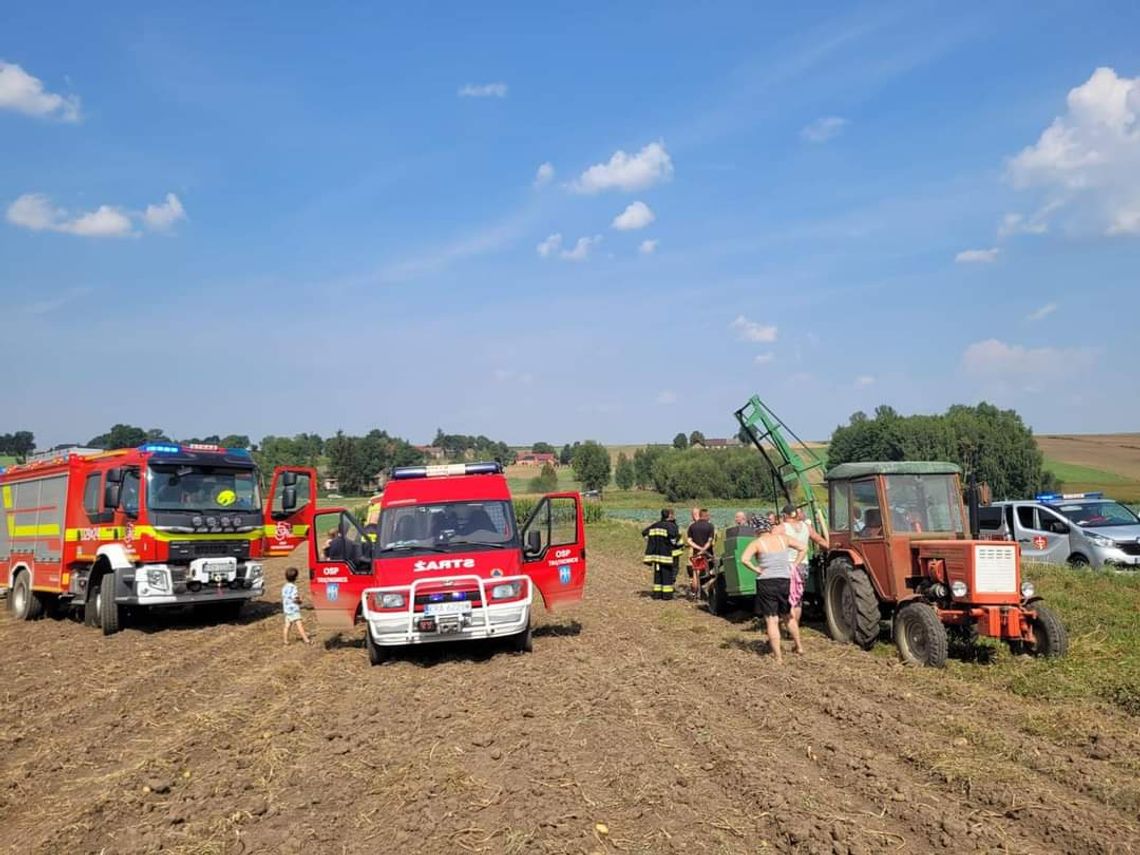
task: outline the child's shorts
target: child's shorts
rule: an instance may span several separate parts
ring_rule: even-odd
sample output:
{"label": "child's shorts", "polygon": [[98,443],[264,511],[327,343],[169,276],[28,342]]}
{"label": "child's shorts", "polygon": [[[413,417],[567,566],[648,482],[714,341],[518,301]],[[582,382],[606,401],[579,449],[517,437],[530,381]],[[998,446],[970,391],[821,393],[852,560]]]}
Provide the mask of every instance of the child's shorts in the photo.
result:
{"label": "child's shorts", "polygon": [[302,617],[298,612],[297,614],[285,614],[284,617],[285,624],[288,625],[294,622],[301,621]]}

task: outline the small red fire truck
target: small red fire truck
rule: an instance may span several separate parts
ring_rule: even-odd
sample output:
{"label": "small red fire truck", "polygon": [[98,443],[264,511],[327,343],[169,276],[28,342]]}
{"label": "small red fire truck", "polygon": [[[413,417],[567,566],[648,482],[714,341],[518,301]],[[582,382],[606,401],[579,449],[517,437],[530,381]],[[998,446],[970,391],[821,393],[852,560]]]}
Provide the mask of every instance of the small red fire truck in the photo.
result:
{"label": "small red fire truck", "polygon": [[308,534],[307,527],[294,524],[299,508],[282,509],[288,499],[295,505],[298,479],[312,477],[308,470],[278,470],[273,481],[277,504],[263,512],[258,473],[249,451],[197,444],[151,443],[132,449],[63,451],[0,472],[0,588],[9,588],[8,607],[18,619],[33,620],[49,609],[81,608],[85,622],[109,635],[120,630],[127,609],[189,605],[207,609],[224,619],[236,618],[245,602],[263,593],[262,555],[286,554]]}
{"label": "small red fire truck", "polygon": [[586,575],[584,530],[581,498],[574,492],[544,495],[522,526],[518,525],[502,465],[492,462],[394,468],[382,496],[378,525],[374,537],[344,508],[323,508],[311,519],[310,570],[312,601],[323,626],[351,627],[359,617],[366,624],[366,644],[371,662],[378,665],[394,647],[455,640],[508,638],[518,651],[531,650],[531,606],[536,588],[547,609],[582,599]]}

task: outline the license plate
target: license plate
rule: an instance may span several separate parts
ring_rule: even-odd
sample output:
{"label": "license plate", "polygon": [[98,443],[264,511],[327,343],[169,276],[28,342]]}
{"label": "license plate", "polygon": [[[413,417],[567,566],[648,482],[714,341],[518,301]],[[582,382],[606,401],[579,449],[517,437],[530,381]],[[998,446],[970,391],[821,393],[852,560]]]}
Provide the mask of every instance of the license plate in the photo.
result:
{"label": "license plate", "polygon": [[425,615],[444,615],[469,614],[472,610],[472,604],[469,602],[453,602],[449,603],[438,603],[425,605]]}
{"label": "license plate", "polygon": [[228,576],[232,568],[229,563],[208,563],[204,565],[204,570],[213,578],[222,578]]}

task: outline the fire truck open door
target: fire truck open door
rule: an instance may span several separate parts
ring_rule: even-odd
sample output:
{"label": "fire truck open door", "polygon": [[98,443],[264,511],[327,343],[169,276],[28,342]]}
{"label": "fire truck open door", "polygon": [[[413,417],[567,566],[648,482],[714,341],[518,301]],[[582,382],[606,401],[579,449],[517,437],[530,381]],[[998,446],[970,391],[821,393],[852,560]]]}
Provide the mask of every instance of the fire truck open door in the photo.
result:
{"label": "fire truck open door", "polygon": [[583,595],[586,575],[585,535],[581,497],[576,493],[555,493],[544,496],[521,529],[523,548],[523,568],[541,594],[546,608],[550,610],[559,606],[580,601]]}
{"label": "fire truck open door", "polygon": [[311,530],[313,516],[316,508],[317,478],[315,469],[300,467],[278,467],[274,470],[272,483],[266,503],[265,520],[266,554],[271,557],[287,556],[302,542],[306,540]]}

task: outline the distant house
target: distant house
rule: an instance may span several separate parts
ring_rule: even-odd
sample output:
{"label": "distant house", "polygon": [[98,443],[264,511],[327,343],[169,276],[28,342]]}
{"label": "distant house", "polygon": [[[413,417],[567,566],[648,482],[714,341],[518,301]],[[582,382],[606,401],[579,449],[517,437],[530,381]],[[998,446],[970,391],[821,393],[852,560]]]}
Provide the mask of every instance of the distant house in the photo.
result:
{"label": "distant house", "polygon": [[434,446],[415,446],[418,451],[422,453],[427,460],[443,460],[446,454],[442,448]]}
{"label": "distant house", "polygon": [[706,438],[703,444],[704,447],[710,449],[722,449],[741,445],[737,438]]}
{"label": "distant house", "polygon": [[559,460],[557,455],[553,453],[522,452],[517,455],[516,462],[517,465],[540,467],[548,464],[556,468],[559,466]]}

